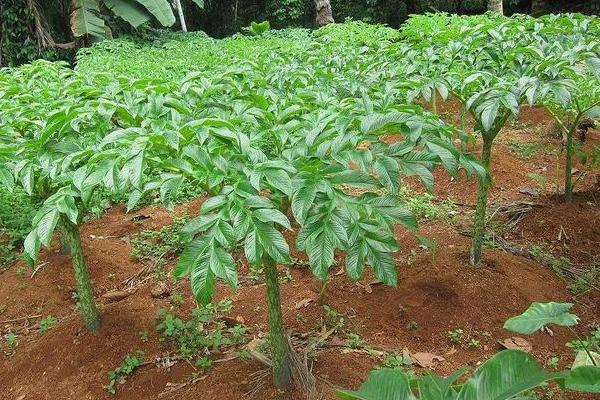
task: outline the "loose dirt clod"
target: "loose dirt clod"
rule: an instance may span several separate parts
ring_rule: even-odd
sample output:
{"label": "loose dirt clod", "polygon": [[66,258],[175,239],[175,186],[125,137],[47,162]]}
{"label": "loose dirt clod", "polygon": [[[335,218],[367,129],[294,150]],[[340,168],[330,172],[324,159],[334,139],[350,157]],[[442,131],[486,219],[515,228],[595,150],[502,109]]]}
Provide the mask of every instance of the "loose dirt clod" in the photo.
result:
{"label": "loose dirt clod", "polygon": [[154,285],[154,286],[151,291],[151,296],[154,298],[164,298],[170,295],[171,291],[167,283],[161,281]]}

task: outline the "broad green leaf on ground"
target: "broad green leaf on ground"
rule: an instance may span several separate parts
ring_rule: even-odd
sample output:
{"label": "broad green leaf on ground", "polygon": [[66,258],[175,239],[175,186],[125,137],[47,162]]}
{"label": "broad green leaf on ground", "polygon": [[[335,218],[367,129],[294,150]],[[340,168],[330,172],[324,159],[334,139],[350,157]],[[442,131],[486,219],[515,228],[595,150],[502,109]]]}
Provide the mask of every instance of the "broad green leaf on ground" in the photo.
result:
{"label": "broad green leaf on ground", "polygon": [[568,313],[574,304],[568,303],[559,303],[551,302],[549,303],[533,303],[523,314],[511,318],[504,323],[504,328],[511,331],[527,335],[535,332],[548,324],[555,324],[561,326],[573,326],[577,324],[579,319],[575,314]]}
{"label": "broad green leaf on ground", "polygon": [[588,393],[600,393],[600,367],[596,366],[591,366],[582,366],[572,369],[569,374],[565,379],[565,387],[570,390],[578,391]]}

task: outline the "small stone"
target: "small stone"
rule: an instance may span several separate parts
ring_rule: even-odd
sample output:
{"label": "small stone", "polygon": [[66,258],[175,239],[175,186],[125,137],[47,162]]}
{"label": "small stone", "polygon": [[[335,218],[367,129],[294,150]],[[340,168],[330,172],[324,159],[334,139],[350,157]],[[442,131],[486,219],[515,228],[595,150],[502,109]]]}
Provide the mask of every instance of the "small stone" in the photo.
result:
{"label": "small stone", "polygon": [[159,282],[152,288],[151,292],[151,296],[154,298],[162,298],[166,297],[170,295],[171,291],[167,284],[164,282]]}

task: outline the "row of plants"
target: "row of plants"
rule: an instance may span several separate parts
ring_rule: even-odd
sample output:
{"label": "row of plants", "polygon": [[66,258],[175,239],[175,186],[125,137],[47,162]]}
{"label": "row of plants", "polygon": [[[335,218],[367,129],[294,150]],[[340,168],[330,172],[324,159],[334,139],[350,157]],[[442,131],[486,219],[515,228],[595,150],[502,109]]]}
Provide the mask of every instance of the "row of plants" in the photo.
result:
{"label": "row of plants", "polygon": [[[428,190],[433,188],[433,169],[440,165],[457,178],[460,169],[479,178],[480,191],[474,231],[473,264],[480,264],[492,144],[506,122],[519,113],[521,103],[546,104],[558,116],[576,106],[575,121],[598,104],[594,92],[585,91],[577,103],[578,85],[597,79],[598,43],[581,25],[587,20],[571,15],[528,24],[518,20],[490,20],[490,29],[465,24],[461,38],[446,44],[445,39],[402,43],[388,29],[356,23],[331,27],[310,37],[305,31],[275,32],[252,39],[230,39],[219,54],[220,43],[202,37],[197,45],[213,56],[199,68],[191,63],[170,73],[166,61],[179,41],[168,41],[137,66],[106,54],[115,43],[82,55],[76,72],[58,64],[40,62],[18,69],[0,71],[0,107],[8,122],[0,130],[0,182],[9,189],[18,186],[41,205],[24,242],[25,258],[33,265],[42,246],[50,246],[55,230],[71,251],[80,309],[87,327],[95,330],[101,323],[78,229],[96,196],[107,195],[127,199],[128,209],[134,209],[145,196],[155,194],[169,209],[185,186],[199,187],[208,195],[198,215],[183,228],[182,237],[186,245],[174,271],[175,278],[189,277],[194,295],[201,305],[211,301],[217,278],[225,281],[234,289],[238,286],[237,265],[232,254],[243,254],[249,263],[265,271],[274,380],[278,387],[289,387],[291,375],[282,319],[277,265],[291,262],[288,231],[296,231],[294,249],[306,253],[311,271],[325,286],[336,252],[345,253],[345,272],[352,279],[360,279],[367,264],[379,280],[394,287],[398,280],[393,254],[400,248],[393,230],[398,222],[415,231],[416,218],[398,196],[405,177],[416,176]],[[481,162],[465,151],[469,128],[447,125],[435,113],[437,98],[455,97],[476,122],[474,129],[485,139]],[[433,104],[431,113],[416,103],[418,97]],[[146,76],[139,75],[156,62],[164,65]],[[257,49],[251,59],[241,50]],[[381,40],[366,40],[370,32]],[[196,70],[180,78],[185,69]]]}

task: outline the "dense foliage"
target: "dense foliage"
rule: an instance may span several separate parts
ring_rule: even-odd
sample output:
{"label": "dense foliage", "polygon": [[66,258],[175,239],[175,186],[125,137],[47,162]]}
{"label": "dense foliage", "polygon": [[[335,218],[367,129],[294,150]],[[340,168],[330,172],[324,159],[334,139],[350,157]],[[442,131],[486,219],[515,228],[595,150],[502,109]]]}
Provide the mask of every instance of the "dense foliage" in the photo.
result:
{"label": "dense foliage", "polygon": [[[210,303],[219,278],[235,290],[238,284],[237,258],[241,257],[265,274],[275,385],[286,387],[291,378],[280,305],[277,265],[292,263],[291,253],[305,253],[312,273],[325,286],[337,254],[342,254],[345,273],[353,280],[361,278],[367,265],[381,282],[394,287],[398,283],[394,255],[400,247],[395,234],[396,224],[417,230],[416,218],[400,195],[406,177],[415,177],[427,190],[434,190],[434,168],[441,167],[457,179],[461,170],[479,180],[479,196],[474,222],[473,265],[480,265],[485,222],[494,140],[508,121],[518,115],[523,104],[548,106],[557,116],[572,113],[580,117],[600,102],[595,91],[581,88],[598,83],[600,63],[599,21],[579,15],[548,16],[542,19],[490,15],[467,18],[438,14],[412,19],[401,31],[360,22],[331,25],[313,32],[299,28],[217,40],[198,34],[167,34],[152,43],[124,39],[99,43],[79,53],[75,71],[62,64],[39,61],[16,69],[0,70],[0,109],[5,122],[0,127],[0,183],[10,190],[23,190],[39,207],[23,245],[26,258],[33,265],[42,246],[50,246],[55,229],[70,246],[82,315],[89,329],[96,329],[99,319],[78,228],[96,196],[125,197],[129,211],[149,196],[155,196],[169,209],[189,186],[207,194],[199,213],[181,230],[185,248],[173,273],[177,279],[188,278],[198,303]],[[435,115],[439,99],[453,98],[474,121],[474,126],[451,126]],[[480,136],[483,142],[482,157],[465,152],[466,143]]]}

